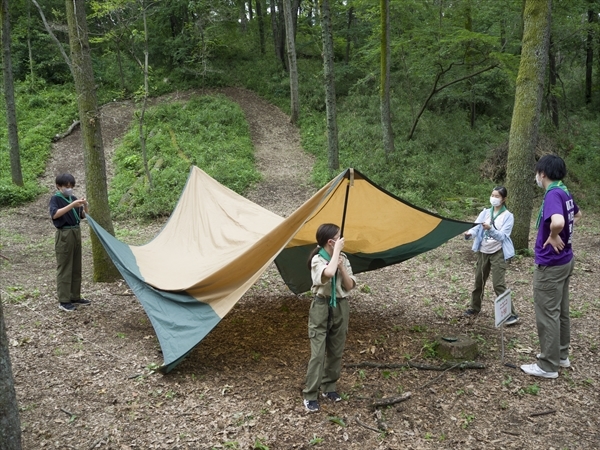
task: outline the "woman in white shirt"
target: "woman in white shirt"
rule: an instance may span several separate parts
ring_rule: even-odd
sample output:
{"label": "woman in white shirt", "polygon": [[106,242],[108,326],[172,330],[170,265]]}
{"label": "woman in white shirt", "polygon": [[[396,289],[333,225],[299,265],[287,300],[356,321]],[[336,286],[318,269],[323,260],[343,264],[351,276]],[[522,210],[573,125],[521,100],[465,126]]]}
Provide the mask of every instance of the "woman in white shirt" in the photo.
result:
{"label": "woman in white shirt", "polygon": [[[506,207],[507,190],[503,185],[493,188],[490,198],[491,207],[483,210],[479,215],[476,221],[477,225],[464,233],[466,239],[474,238],[472,250],[478,253],[474,290],[472,292],[471,306],[463,313],[467,316],[473,316],[479,313],[484,295],[484,287],[491,271],[494,291],[497,297],[506,291],[505,274],[508,260],[514,256],[514,248],[510,236],[514,223],[514,216]],[[505,325],[512,325],[518,322],[519,318],[513,304],[510,317],[505,321]]]}

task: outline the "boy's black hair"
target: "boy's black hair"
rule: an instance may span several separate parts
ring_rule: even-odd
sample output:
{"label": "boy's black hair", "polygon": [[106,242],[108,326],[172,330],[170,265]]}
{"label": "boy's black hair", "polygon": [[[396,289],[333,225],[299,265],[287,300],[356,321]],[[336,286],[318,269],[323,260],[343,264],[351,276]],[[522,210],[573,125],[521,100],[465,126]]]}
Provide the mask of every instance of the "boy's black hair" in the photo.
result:
{"label": "boy's black hair", "polygon": [[502,197],[504,200],[507,196],[507,191],[506,187],[502,186],[497,186],[493,188],[493,191],[497,191]]}
{"label": "boy's black hair", "polygon": [[70,185],[74,188],[76,183],[74,176],[69,173],[64,173],[59,175],[58,175],[55,180],[55,184],[60,187]]}
{"label": "boy's black hair", "polygon": [[562,158],[556,155],[549,154],[542,157],[537,163],[535,167],[535,173],[544,173],[548,179],[555,181],[561,180],[566,176],[567,172],[566,164]]}

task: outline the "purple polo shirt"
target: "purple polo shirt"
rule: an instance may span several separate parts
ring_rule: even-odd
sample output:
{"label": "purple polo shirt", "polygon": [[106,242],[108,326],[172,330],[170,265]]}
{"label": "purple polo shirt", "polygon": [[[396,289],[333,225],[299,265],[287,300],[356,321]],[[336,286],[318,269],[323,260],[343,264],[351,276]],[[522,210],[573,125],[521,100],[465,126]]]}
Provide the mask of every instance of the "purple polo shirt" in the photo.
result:
{"label": "purple polo shirt", "polygon": [[[566,194],[561,188],[554,188],[546,193],[543,206],[542,217],[535,244],[535,263],[540,265],[551,266],[557,266],[569,263],[573,257],[572,246],[572,241],[574,217],[579,211],[578,207],[575,203],[571,195]],[[550,235],[550,230],[551,216],[555,214],[559,214],[563,216],[565,220],[565,225],[559,235],[565,244],[564,249],[557,254],[553,247],[549,244],[542,248],[544,244]]]}

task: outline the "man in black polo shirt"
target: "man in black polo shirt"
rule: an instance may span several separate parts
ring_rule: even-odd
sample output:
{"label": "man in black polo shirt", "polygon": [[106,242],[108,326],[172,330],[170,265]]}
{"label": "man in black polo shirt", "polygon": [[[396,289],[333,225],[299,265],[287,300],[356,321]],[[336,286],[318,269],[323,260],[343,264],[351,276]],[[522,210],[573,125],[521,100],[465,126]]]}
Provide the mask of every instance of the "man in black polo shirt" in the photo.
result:
{"label": "man in black polo shirt", "polygon": [[55,248],[57,263],[57,289],[59,306],[62,310],[71,312],[76,310],[76,305],[90,305],[89,301],[81,297],[82,265],[82,255],[80,222],[88,211],[88,204],[85,199],[78,199],[73,194],[73,188],[75,184],[75,178],[69,173],[58,175],[55,180],[57,191],[51,198],[49,204],[49,211],[54,225],[57,229],[55,235]]}

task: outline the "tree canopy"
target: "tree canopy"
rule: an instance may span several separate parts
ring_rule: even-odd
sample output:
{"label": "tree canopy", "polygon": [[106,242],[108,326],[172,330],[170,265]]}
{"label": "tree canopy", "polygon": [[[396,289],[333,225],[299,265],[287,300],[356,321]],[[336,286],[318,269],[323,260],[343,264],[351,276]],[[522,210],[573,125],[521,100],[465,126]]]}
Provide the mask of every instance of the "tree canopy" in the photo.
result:
{"label": "tree canopy", "polygon": [[[386,44],[389,48],[389,128],[394,130],[393,152],[385,157],[379,97],[381,79],[381,3],[362,0],[328,1],[333,47],[333,74],[336,96],[340,166],[357,166],[388,189],[433,208],[450,197],[474,198],[486,183],[502,182],[506,170],[487,170],[483,166],[507,158],[498,154],[508,141],[523,35],[522,0],[390,0]],[[113,100],[144,97],[144,71],[139,67],[146,44],[149,57],[147,94],[154,96],[182,89],[243,85],[290,111],[290,87],[285,48],[284,4],[282,0],[229,1],[180,0],[156,1],[122,0],[97,1],[88,3],[88,21],[93,69],[100,104]],[[2,164],[0,175],[0,204],[11,204],[38,194],[34,184],[48,153],[47,139],[67,128],[73,120],[72,76],[58,46],[48,33],[49,28],[64,51],[69,46],[64,2],[56,0],[40,2],[46,24],[31,0],[10,1],[13,66],[16,83],[25,188],[17,194]],[[540,133],[553,143],[552,149],[568,159],[573,181],[580,184],[587,195],[593,196],[597,189],[591,179],[599,164],[597,120],[600,101],[599,0],[575,0],[553,3],[550,66],[546,73]],[[298,74],[299,122],[305,148],[318,156],[313,177],[318,184],[327,180],[326,85],[324,79],[321,1],[290,0]],[[33,123],[41,123],[50,106],[70,104],[52,124],[34,137],[36,145],[30,145]],[[2,128],[0,158],[7,162],[6,129]],[[443,173],[456,170],[461,176],[446,177]],[[469,175],[459,172],[467,163]]]}

